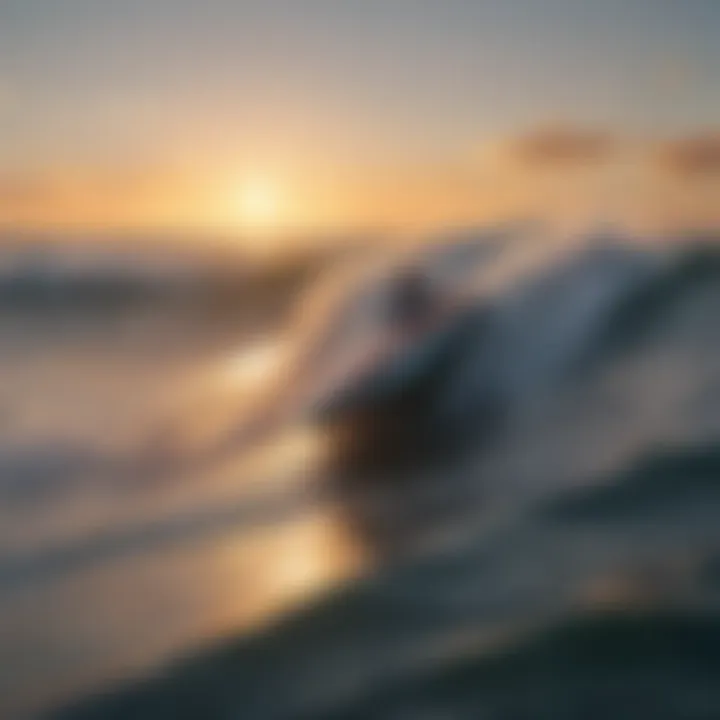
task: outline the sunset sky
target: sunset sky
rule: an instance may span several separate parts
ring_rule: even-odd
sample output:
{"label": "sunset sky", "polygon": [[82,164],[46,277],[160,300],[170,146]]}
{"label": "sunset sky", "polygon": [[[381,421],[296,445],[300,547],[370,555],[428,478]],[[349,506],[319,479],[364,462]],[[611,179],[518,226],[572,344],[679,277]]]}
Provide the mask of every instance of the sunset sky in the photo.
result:
{"label": "sunset sky", "polygon": [[255,0],[3,0],[0,4],[0,223],[6,227],[162,227],[250,229],[313,229],[388,226],[415,228],[477,221],[550,206],[571,213],[631,215],[634,219],[720,224],[720,1],[710,0]]}

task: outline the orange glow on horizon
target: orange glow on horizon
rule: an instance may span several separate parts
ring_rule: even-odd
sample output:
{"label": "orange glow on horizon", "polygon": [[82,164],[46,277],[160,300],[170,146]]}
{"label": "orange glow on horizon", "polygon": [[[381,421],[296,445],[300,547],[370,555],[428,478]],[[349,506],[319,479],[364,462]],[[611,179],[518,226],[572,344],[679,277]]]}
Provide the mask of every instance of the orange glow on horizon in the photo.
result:
{"label": "orange glow on horizon", "polygon": [[[553,155],[554,146],[546,147],[542,158],[488,153],[482,158],[473,155],[439,164],[404,164],[400,161],[358,166],[289,156],[286,163],[257,163],[258,170],[215,158],[211,163],[189,159],[182,163],[144,167],[58,167],[0,174],[0,229],[97,232],[121,231],[224,234],[261,252],[282,250],[284,238],[300,234],[372,230],[424,233],[455,225],[469,225],[530,215],[594,220],[598,216],[621,223],[647,217],[646,224],[659,226],[718,225],[719,182],[714,174],[686,177],[652,164],[653,154],[602,158],[604,163],[595,165],[588,160],[571,167],[567,157],[560,166]],[[574,153],[585,150],[575,137]]]}
{"label": "orange glow on horizon", "polygon": [[289,212],[287,201],[278,185],[271,180],[263,177],[252,177],[241,184],[237,191],[236,206],[237,220],[241,227],[256,231],[260,231],[276,229],[280,224],[287,221]]}

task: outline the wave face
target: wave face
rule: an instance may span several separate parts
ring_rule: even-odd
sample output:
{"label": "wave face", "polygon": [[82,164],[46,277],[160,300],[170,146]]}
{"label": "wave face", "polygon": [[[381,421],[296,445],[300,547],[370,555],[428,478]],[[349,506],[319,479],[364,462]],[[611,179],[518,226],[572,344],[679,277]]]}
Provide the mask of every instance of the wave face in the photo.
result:
{"label": "wave face", "polygon": [[[426,355],[428,336],[415,335],[403,350],[409,372],[383,376],[375,384],[365,370],[357,393],[344,392],[353,375],[343,375],[337,390],[353,400],[336,408],[322,426],[333,450],[323,476],[339,492],[345,517],[386,566],[342,588],[266,630],[185,659],[155,678],[63,712],[63,718],[381,718],[706,718],[720,715],[720,695],[714,682],[720,665],[720,482],[720,247],[711,243],[650,246],[600,237],[547,256],[522,273],[505,273],[503,258],[484,260],[472,282],[472,301],[451,332],[432,336],[433,359],[413,364],[414,353]],[[383,312],[372,332],[386,333]],[[329,312],[331,331],[345,321]]]}
{"label": "wave face", "polygon": [[[364,382],[365,398],[327,424],[328,434],[335,439],[334,472],[360,531],[381,557],[427,545],[424,536],[451,533],[510,514],[576,488],[600,482],[646,456],[688,441],[707,444],[720,429],[720,414],[711,398],[716,392],[720,332],[709,319],[720,301],[720,254],[711,246],[644,249],[616,240],[599,238],[558,256],[552,252],[522,273],[504,273],[505,260],[483,263],[474,280],[475,300],[454,318],[448,330],[414,338],[391,373],[379,367],[377,374],[386,384]],[[497,283],[498,267],[504,272]]]}

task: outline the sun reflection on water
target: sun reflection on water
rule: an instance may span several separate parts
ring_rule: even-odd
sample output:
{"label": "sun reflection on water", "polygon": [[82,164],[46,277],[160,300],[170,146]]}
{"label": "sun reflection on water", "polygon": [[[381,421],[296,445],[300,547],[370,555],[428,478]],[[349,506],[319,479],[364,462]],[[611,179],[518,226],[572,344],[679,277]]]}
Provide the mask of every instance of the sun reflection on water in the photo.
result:
{"label": "sun reflection on water", "polygon": [[251,389],[255,387],[257,382],[265,382],[279,370],[284,353],[284,345],[281,340],[273,339],[258,341],[253,345],[222,359],[218,370],[218,374],[223,383],[232,386]]}

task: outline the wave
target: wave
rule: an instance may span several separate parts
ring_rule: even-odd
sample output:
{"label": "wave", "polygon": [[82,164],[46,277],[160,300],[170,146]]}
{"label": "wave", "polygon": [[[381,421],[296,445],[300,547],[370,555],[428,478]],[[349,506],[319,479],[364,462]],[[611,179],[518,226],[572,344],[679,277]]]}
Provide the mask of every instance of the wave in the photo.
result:
{"label": "wave", "polygon": [[[321,478],[335,487],[348,517],[380,562],[373,574],[335,591],[258,633],[196,652],[154,678],[64,712],[62,718],[346,718],[449,717],[466,718],[715,717],[720,711],[714,680],[720,667],[719,603],[720,339],[716,319],[720,301],[720,248],[711,244],[645,247],[606,239],[581,242],[561,256],[549,254],[526,272],[505,274],[502,258],[482,255],[468,284],[445,274],[433,301],[464,299],[436,324],[398,325],[393,308],[407,275],[407,261],[361,283],[363,303],[331,301],[311,333],[291,332],[311,362],[284,391],[302,412],[284,420],[318,423],[333,451]],[[410,266],[432,275],[438,255]]]}

